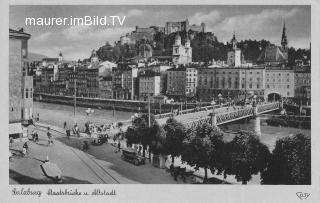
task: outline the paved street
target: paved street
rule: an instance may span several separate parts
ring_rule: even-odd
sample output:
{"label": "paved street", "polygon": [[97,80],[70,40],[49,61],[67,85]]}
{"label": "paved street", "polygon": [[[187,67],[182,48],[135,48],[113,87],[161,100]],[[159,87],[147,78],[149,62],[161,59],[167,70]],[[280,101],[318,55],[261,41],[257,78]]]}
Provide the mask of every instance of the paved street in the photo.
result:
{"label": "paved street", "polygon": [[[51,162],[57,163],[63,174],[63,180],[65,184],[90,184],[88,183],[104,184],[113,183],[111,184],[122,183],[128,184],[133,183],[151,183],[155,184],[166,183],[172,184],[176,183],[168,172],[162,169],[154,168],[147,160],[147,164],[140,166],[136,166],[120,159],[120,153],[115,153],[115,148],[109,144],[105,144],[101,146],[91,146],[87,154],[80,150],[79,149],[81,142],[78,138],[73,138],[69,140],[64,137],[60,137],[57,133],[54,133],[55,140],[53,145],[48,147],[45,131],[38,131],[40,140],[39,144],[36,144],[30,141],[28,142],[30,150],[28,157],[20,158],[15,158],[9,163],[10,173],[10,184],[42,184],[55,183],[50,179],[45,177],[40,167],[41,163],[46,159],[47,155]],[[23,142],[19,143],[17,142],[11,147],[17,149],[22,148]]]}

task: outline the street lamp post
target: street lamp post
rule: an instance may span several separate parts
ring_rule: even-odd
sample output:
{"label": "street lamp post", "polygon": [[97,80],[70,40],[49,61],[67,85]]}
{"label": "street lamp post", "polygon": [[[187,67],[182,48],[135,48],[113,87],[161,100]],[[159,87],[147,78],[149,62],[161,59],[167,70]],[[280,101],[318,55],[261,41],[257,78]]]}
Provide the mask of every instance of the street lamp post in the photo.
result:
{"label": "street lamp post", "polygon": [[212,111],[210,115],[211,117],[211,124],[212,126],[216,126],[216,121],[215,110],[215,106],[216,102],[213,100],[211,103],[212,107]]}
{"label": "street lamp post", "polygon": [[218,94],[219,102],[220,108],[221,106],[221,102],[222,94],[220,93]]}

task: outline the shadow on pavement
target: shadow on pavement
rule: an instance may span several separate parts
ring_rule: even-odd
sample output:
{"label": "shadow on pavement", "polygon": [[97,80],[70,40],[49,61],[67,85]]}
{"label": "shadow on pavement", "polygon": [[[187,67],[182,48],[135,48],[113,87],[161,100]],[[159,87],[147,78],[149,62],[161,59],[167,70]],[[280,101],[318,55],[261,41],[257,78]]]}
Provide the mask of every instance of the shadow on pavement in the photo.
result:
{"label": "shadow on pavement", "polygon": [[[49,178],[46,177],[42,174],[44,178],[42,179],[38,179],[23,175],[13,170],[9,169],[9,173],[10,179],[14,180],[16,183],[21,184],[56,184],[54,181]],[[92,184],[91,182],[83,180],[76,179],[72,177],[64,176],[63,179],[63,183],[61,184]],[[11,182],[10,184],[12,184]]]}

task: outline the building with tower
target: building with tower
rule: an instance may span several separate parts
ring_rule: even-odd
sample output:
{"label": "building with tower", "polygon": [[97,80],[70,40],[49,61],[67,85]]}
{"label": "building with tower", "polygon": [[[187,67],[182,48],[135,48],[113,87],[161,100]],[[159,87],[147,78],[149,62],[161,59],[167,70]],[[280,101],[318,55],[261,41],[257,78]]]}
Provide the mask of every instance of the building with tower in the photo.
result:
{"label": "building with tower", "polygon": [[61,62],[63,61],[63,56],[61,50],[59,53],[58,61]]}
{"label": "building with tower", "polygon": [[287,51],[288,47],[287,44],[288,46],[287,34],[286,36],[286,31],[285,22],[283,25],[283,29],[281,41],[282,50],[285,51]]}
{"label": "building with tower", "polygon": [[28,120],[32,118],[33,110],[33,77],[30,73],[29,68],[29,63],[27,62],[28,54],[28,40],[30,39],[31,35],[27,33],[26,34],[22,28],[18,30],[9,29],[9,136],[16,138],[20,137],[22,134],[22,128],[21,124]]}
{"label": "building with tower", "polygon": [[187,18],[185,21],[179,22],[166,22],[165,29],[165,34],[168,35],[175,32],[179,32],[184,31],[188,32],[190,30],[197,32],[204,32],[206,31],[206,27],[205,23],[201,23],[200,25],[194,25],[196,24],[190,25],[189,26],[189,22]]}
{"label": "building with tower", "polygon": [[257,60],[258,63],[263,63],[268,66],[272,66],[276,65],[281,66],[282,64],[286,64],[288,61],[288,42],[286,32],[285,22],[283,25],[283,27],[281,41],[281,46],[270,45],[265,48],[260,55]]}
{"label": "building with tower", "polygon": [[180,64],[187,64],[192,62],[192,48],[190,44],[190,40],[187,36],[187,38],[185,41],[185,45],[182,45],[181,42],[181,38],[179,34],[177,34],[175,38],[175,42],[173,46],[173,50],[172,53],[173,57],[172,60],[173,64],[177,65]]}
{"label": "building with tower", "polygon": [[92,63],[94,63],[99,62],[99,58],[95,49],[94,50],[93,48],[92,53],[90,57],[91,64]]}
{"label": "building with tower", "polygon": [[242,63],[243,59],[243,55],[240,48],[237,47],[237,40],[234,32],[231,42],[232,46],[232,50],[227,53],[227,63],[229,66],[240,67]]}

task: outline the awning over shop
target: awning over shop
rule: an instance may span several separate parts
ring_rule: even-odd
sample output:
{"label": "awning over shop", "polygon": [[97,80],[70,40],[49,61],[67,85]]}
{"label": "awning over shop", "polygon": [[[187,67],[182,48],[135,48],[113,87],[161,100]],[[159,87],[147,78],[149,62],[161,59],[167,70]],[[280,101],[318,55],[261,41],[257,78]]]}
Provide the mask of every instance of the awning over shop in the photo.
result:
{"label": "awning over shop", "polygon": [[21,123],[10,123],[9,126],[9,135],[14,134],[19,134],[23,133]]}

